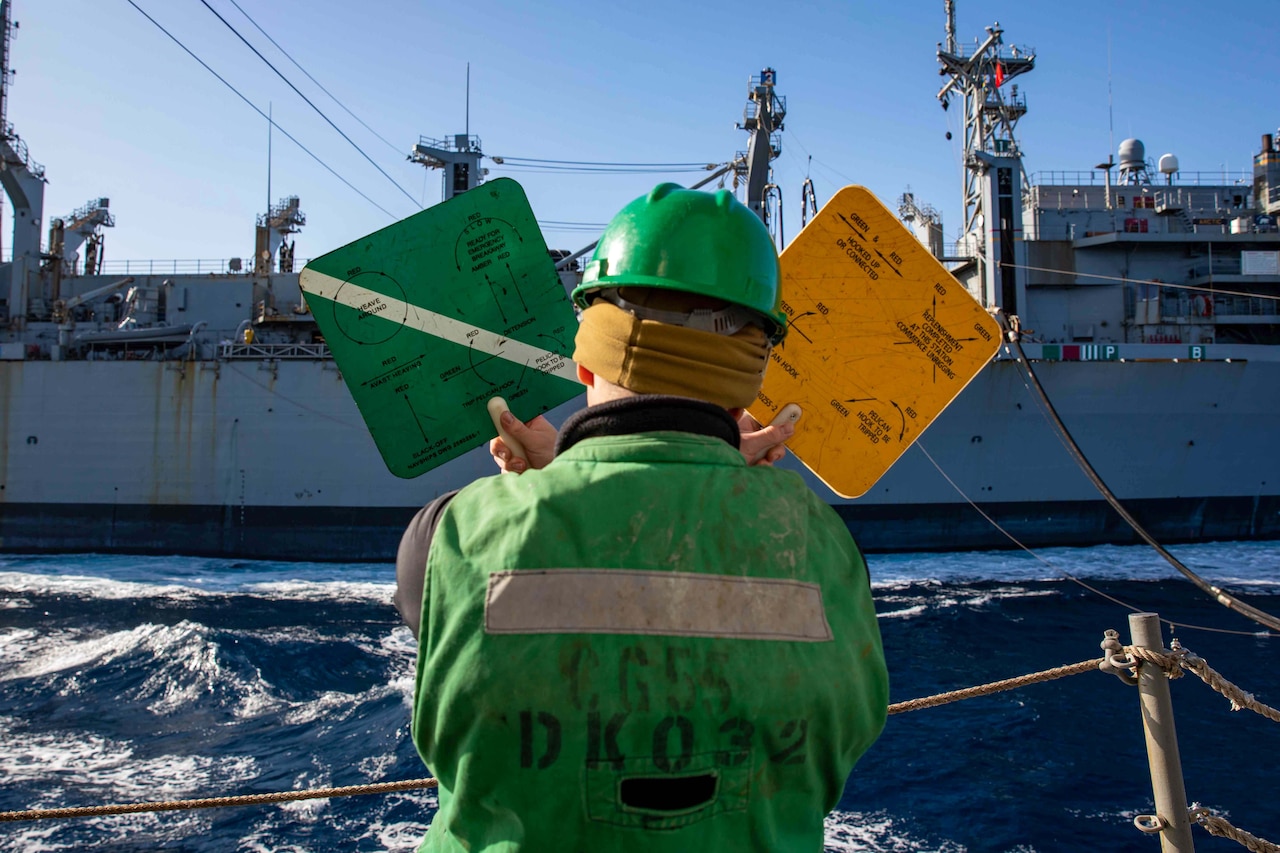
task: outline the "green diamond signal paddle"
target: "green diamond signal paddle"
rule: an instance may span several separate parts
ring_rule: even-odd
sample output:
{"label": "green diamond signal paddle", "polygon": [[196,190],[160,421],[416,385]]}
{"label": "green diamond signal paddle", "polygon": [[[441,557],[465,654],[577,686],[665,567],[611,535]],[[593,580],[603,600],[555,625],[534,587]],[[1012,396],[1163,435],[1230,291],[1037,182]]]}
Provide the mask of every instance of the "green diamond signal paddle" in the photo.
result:
{"label": "green diamond signal paddle", "polygon": [[487,401],[501,395],[517,417],[526,421],[582,393],[571,356],[577,320],[523,189],[513,180],[500,177],[313,260],[300,273],[300,287],[389,471],[405,479],[418,476],[484,443],[495,433]]}

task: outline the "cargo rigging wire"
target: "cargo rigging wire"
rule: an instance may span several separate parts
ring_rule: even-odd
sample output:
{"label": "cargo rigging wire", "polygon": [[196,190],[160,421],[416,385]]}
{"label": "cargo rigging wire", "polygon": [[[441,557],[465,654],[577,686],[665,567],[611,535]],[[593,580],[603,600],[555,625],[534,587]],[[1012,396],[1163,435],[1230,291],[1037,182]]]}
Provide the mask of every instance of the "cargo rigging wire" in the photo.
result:
{"label": "cargo rigging wire", "polygon": [[1216,287],[1190,285],[1147,279],[1138,279],[1119,276],[1112,276],[1059,269],[1048,268],[1003,262],[999,262],[1000,266],[1007,268],[1074,276],[1078,278],[1096,279],[1121,283],[1151,285],[1162,288],[1210,293],[1217,295],[1245,297],[1280,302],[1280,295],[1228,290]]}
{"label": "cargo rigging wire", "polygon": [[[494,163],[503,164],[509,159],[516,165],[506,167],[513,171],[557,171],[611,174],[633,174],[711,171],[722,168],[723,164],[691,163],[598,163],[590,161],[561,161],[514,157],[490,158]],[[351,190],[393,220],[398,218],[355,186],[283,128],[133,0],[126,0],[132,7],[235,94],[260,116]],[[247,40],[241,33],[206,2],[200,1],[336,131],[382,174],[386,177],[420,209],[424,207],[423,203],[415,199],[384,170]],[[309,79],[363,127],[394,150],[398,149],[357,116],[312,76],[236,3],[232,3],[256,29]],[[561,230],[600,231],[604,228],[593,223],[546,221]]]}
{"label": "cargo rigging wire", "polygon": [[126,0],[129,4],[203,67],[212,74],[273,127],[278,130],[321,166],[345,185],[393,220],[397,217],[361,191],[306,147],[259,108],[229,82],[214,70],[175,36],[132,0]]}
{"label": "cargo rigging wire", "polygon": [[[927,450],[922,437],[916,440],[913,446],[919,450],[954,490],[996,530],[1037,561],[1088,591],[1132,612],[1146,612],[1146,608],[1141,608],[1113,596],[1075,576],[1039,554],[1007,530],[961,489]],[[1171,620],[1162,617],[1161,621],[1174,630],[1187,629],[1240,636],[1271,638],[1280,637],[1280,633],[1264,633],[1218,628]]]}
{"label": "cargo rigging wire", "polygon": [[1274,631],[1280,631],[1280,619],[1240,600],[1218,587],[1207,582],[1184,564],[1158,542],[1127,510],[1088,461],[1055,409],[1018,341],[1020,335],[1009,316],[997,309],[996,317],[1005,333],[1005,341],[1016,356],[1016,362],[1022,370],[1055,428],[1063,439],[1070,455],[1107,502],[1138,535],[1168,562],[1196,586],[1224,606]]}
{"label": "cargo rigging wire", "polygon": [[234,0],[228,0],[268,41],[312,82],[341,108],[367,130],[399,155],[403,155],[401,149],[380,135],[375,130],[362,120],[316,79],[279,44]]}
{"label": "cargo rigging wire", "polygon": [[421,209],[422,205],[378,164],[355,142],[304,94],[228,21],[205,0],[199,1],[214,15],[305,102],[346,141],[398,189],[416,206]]}

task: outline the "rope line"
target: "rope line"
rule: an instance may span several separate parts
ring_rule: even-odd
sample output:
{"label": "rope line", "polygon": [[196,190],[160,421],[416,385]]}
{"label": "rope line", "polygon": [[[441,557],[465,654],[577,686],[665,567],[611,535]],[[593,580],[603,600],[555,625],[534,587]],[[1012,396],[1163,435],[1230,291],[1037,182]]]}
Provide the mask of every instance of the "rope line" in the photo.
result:
{"label": "rope line", "polygon": [[1280,711],[1257,700],[1253,696],[1225,678],[1198,656],[1181,647],[1165,652],[1133,646],[1125,646],[1124,651],[1130,656],[1159,666],[1170,679],[1181,677],[1184,669],[1193,672],[1212,689],[1228,699],[1233,710],[1250,710],[1275,722],[1280,722]]}
{"label": "rope line", "polygon": [[123,814],[253,805],[357,795],[376,794],[435,787],[439,784],[433,777],[395,782],[237,796],[126,804],[0,812],[0,822],[116,815]]}
{"label": "rope line", "polygon": [[934,707],[976,697],[1014,689],[1031,684],[1049,681],[1097,669],[1101,659],[1092,659],[1039,672],[917,699],[892,704],[888,706],[888,714],[892,715]]}
{"label": "rope line", "polygon": [[[920,451],[959,496],[995,529],[1022,550],[1045,566],[1086,590],[1133,612],[1144,612],[1145,608],[1130,604],[1095,587],[1056,565],[1025,544],[1001,525],[975,502],[947,473],[927,450],[922,437],[917,439],[913,446]],[[1254,637],[1263,636],[1269,637],[1280,636],[1276,634],[1259,634],[1259,632],[1217,628],[1178,622],[1161,617],[1161,621],[1175,631],[1179,629],[1191,629],[1208,632]],[[1023,384],[1042,415],[1051,426],[1054,422],[1024,376]],[[1055,429],[1055,434],[1070,455],[1070,447]],[[1006,347],[1011,354],[1013,349]]]}
{"label": "rope line", "polygon": [[[253,805],[357,795],[373,794],[434,787],[439,784],[433,777],[398,782],[238,796],[173,801],[0,812],[0,822],[7,822],[103,816],[136,813]],[[890,715],[933,707],[1073,675],[1098,668],[1100,659],[1091,659],[1074,664],[977,686],[893,704],[887,708]]]}
{"label": "rope line", "polygon": [[1254,853],[1280,853],[1280,846],[1236,827],[1224,818],[1197,804],[1189,809],[1189,817],[1211,834],[1220,837],[1225,837],[1235,841]]}
{"label": "rope line", "polygon": [[1046,268],[1022,264],[1015,264],[1007,262],[1000,262],[1000,267],[1074,276],[1078,278],[1085,278],[1119,282],[1129,284],[1153,285],[1157,287],[1201,292],[1215,294],[1257,298],[1272,301],[1280,301],[1280,296],[1253,292],[1226,290],[1217,287],[1188,285],[1149,279],[1139,279],[1120,276],[1113,276],[1080,272],[1073,270]]}

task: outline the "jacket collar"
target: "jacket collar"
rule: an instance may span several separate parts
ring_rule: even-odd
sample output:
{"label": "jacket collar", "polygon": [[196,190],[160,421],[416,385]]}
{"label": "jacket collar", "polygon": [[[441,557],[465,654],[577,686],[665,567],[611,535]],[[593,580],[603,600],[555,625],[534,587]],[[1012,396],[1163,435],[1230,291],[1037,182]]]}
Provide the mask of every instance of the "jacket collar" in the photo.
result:
{"label": "jacket collar", "polygon": [[566,420],[559,432],[555,448],[557,456],[581,440],[589,438],[662,431],[686,432],[722,439],[735,449],[739,449],[740,433],[738,426],[725,409],[703,401],[671,395],[640,395],[609,401],[585,408]]}

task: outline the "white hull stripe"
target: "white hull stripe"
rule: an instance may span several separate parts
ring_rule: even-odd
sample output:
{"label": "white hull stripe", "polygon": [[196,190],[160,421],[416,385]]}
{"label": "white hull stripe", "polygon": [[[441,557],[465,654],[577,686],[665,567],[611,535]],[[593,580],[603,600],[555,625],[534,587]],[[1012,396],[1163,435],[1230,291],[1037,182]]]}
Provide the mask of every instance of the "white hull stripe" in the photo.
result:
{"label": "white hull stripe", "polygon": [[309,268],[303,271],[300,282],[305,292],[356,310],[375,299],[387,304],[391,315],[404,317],[403,326],[467,347],[577,383],[576,366],[569,358],[475,326],[429,310],[341,280]]}
{"label": "white hull stripe", "polygon": [[490,575],[485,605],[485,631],[489,634],[566,634],[571,633],[636,634],[814,642],[833,640],[818,585],[783,579],[612,569],[551,569],[495,572]]}

